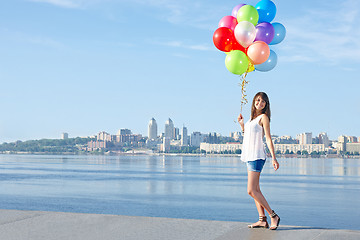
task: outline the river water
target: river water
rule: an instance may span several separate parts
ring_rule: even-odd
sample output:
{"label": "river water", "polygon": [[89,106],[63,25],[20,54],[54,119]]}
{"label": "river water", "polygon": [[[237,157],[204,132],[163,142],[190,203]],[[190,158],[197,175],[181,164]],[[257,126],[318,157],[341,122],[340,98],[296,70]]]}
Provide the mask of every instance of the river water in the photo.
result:
{"label": "river water", "polygon": [[[253,200],[247,193],[247,178],[246,165],[237,157],[175,156],[96,156],[28,155],[0,155],[0,209],[34,210],[143,216],[250,222],[257,222],[258,216]],[[276,173],[268,160],[261,175],[260,186],[271,207],[280,215],[282,224],[326,228],[335,228],[360,230],[360,209],[360,159],[316,158],[279,158],[280,168]]]}

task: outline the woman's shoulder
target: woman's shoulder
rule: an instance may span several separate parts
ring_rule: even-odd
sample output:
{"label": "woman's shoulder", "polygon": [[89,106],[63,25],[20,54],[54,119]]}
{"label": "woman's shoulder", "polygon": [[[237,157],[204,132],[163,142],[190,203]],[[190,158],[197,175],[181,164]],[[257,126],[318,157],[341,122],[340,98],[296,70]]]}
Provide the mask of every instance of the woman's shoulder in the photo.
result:
{"label": "woman's shoulder", "polygon": [[269,116],[268,118],[267,114],[264,113],[264,114],[259,115],[261,116],[259,122],[264,123],[264,122],[269,123],[270,121]]}

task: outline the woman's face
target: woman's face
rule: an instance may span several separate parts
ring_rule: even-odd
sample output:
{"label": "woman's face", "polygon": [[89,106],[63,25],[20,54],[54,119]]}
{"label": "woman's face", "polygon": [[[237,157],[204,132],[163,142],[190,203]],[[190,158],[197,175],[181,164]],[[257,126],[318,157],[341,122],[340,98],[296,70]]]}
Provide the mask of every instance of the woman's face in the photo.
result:
{"label": "woman's face", "polygon": [[255,106],[256,110],[260,111],[264,109],[266,105],[266,103],[259,95],[255,100]]}

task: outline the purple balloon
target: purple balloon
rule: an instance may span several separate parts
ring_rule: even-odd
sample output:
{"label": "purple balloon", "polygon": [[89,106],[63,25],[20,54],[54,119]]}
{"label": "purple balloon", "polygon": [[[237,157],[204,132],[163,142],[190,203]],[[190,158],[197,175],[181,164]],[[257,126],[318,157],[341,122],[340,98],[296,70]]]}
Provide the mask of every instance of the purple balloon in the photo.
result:
{"label": "purple balloon", "polygon": [[239,9],[243,6],[247,4],[238,4],[240,5],[235,6],[232,11],[232,16],[236,18],[237,18],[237,14]]}
{"label": "purple balloon", "polygon": [[256,37],[254,41],[262,41],[268,44],[273,40],[275,33],[274,27],[273,27],[271,23],[267,22],[263,22],[256,25]]}

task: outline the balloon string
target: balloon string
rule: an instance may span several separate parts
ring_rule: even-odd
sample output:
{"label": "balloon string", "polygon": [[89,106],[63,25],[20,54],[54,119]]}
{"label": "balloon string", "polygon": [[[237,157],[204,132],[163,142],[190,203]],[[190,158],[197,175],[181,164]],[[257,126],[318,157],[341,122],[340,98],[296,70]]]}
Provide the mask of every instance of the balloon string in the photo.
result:
{"label": "balloon string", "polygon": [[243,106],[248,103],[246,92],[246,84],[250,83],[248,82],[250,81],[246,81],[246,77],[250,69],[250,68],[252,65],[249,60],[249,64],[247,69],[245,73],[240,77],[241,83],[238,84],[241,86],[242,99],[241,100],[241,114],[242,112]]}

